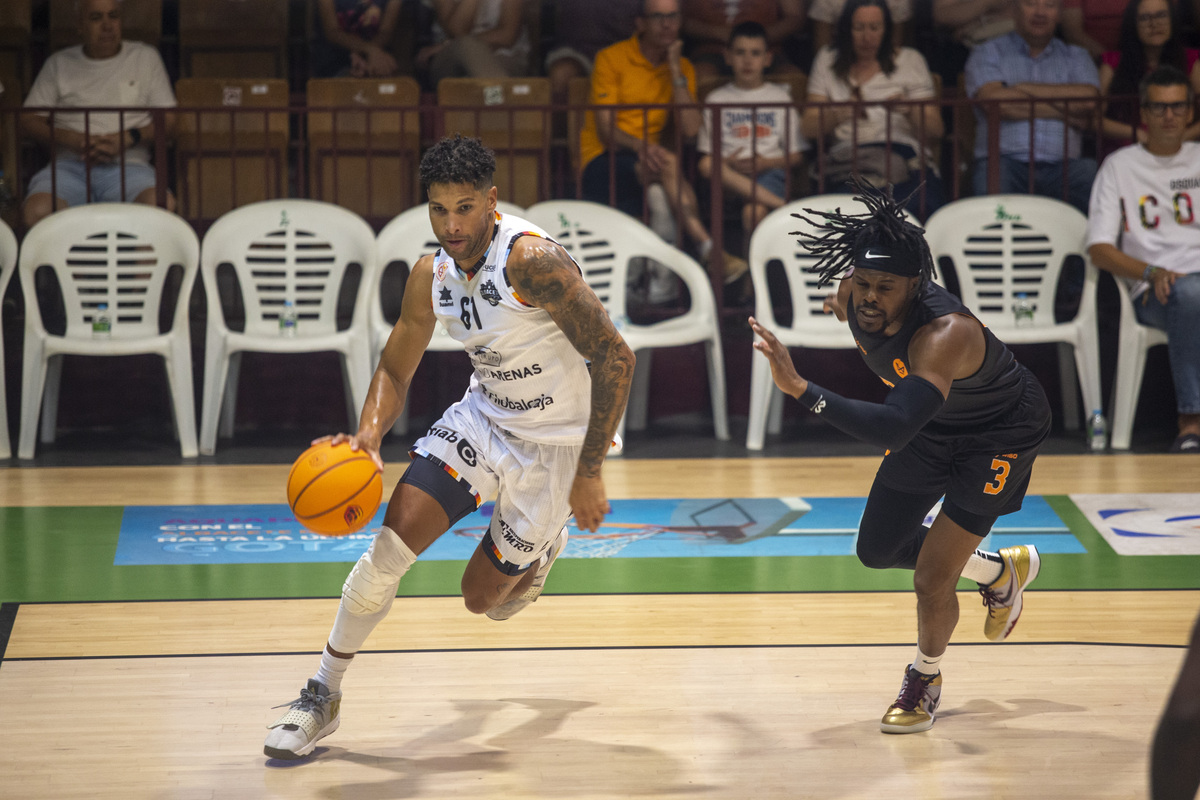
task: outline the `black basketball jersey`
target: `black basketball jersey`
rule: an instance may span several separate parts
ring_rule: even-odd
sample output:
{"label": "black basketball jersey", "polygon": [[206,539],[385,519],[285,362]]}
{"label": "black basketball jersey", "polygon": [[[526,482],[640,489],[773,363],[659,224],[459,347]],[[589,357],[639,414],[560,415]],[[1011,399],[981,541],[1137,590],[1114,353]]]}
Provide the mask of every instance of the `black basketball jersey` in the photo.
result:
{"label": "black basketball jersey", "polygon": [[[979,369],[969,377],[953,381],[946,402],[924,430],[929,433],[952,433],[965,429],[974,430],[1009,411],[1022,399],[1028,382],[1036,380],[1014,357],[1011,351],[980,322],[986,342],[985,356]],[[963,314],[979,322],[962,303],[943,287],[930,282],[915,300],[899,332],[891,336],[863,332],[858,325],[852,308],[848,310],[848,323],[865,362],[887,385],[892,386],[907,376],[910,368],[908,353],[909,344],[916,331],[934,319],[948,314]]]}

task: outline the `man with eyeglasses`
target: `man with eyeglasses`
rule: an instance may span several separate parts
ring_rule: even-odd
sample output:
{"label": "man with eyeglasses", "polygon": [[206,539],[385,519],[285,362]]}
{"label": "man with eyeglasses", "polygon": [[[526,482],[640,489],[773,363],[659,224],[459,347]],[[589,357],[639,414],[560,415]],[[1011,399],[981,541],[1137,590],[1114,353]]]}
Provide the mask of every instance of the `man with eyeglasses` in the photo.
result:
{"label": "man with eyeglasses", "polygon": [[1147,131],[1145,143],[1134,143],[1109,155],[1099,171],[1091,196],[1087,250],[1094,264],[1129,284],[1139,322],[1166,331],[1178,413],[1178,433],[1170,452],[1200,454],[1200,143],[1184,140],[1184,132],[1193,119],[1195,98],[1187,77],[1175,67],[1161,66],[1150,72],[1140,84],[1141,115]]}
{"label": "man with eyeglasses", "polygon": [[[583,198],[612,206],[640,220],[648,187],[661,184],[674,217],[702,262],[721,258],[726,284],[735,283],[749,271],[745,261],[716,249],[699,215],[697,198],[670,143],[663,144],[663,132],[672,116],[684,139],[696,137],[701,125],[701,113],[695,102],[695,71],[690,61],[682,56],[681,17],[679,0],[644,0],[634,36],[598,52],[591,77],[591,106],[625,106],[618,109],[589,111],[580,140]],[[657,296],[652,272],[649,300],[670,300],[670,286]]]}
{"label": "man with eyeglasses", "polygon": [[[966,92],[979,101],[1015,100],[1020,102],[999,103],[1000,193],[1029,193],[1031,171],[1033,193],[1065,200],[1085,214],[1097,166],[1094,159],[1081,157],[1082,131],[1094,128],[1098,110],[1099,78],[1096,66],[1086,51],[1055,37],[1060,11],[1059,0],[1013,0],[1015,31],[975,47],[965,66]],[[977,122],[975,148],[974,194],[988,194],[988,106],[981,104],[975,110]]]}

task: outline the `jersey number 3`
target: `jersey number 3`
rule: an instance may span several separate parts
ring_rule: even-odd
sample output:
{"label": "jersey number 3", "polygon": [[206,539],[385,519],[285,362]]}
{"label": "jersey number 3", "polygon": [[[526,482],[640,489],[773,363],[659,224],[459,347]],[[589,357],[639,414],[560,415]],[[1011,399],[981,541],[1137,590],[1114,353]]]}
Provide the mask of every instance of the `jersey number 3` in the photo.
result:
{"label": "jersey number 3", "polygon": [[986,483],[984,489],[985,494],[992,495],[997,495],[1001,493],[1005,486],[1011,467],[1009,462],[999,459],[993,459],[991,466],[992,469],[996,470],[994,482]]}
{"label": "jersey number 3", "polygon": [[472,318],[477,329],[482,329],[482,323],[475,304],[473,298],[463,297],[461,300],[461,311],[460,320],[469,331],[472,327]]}

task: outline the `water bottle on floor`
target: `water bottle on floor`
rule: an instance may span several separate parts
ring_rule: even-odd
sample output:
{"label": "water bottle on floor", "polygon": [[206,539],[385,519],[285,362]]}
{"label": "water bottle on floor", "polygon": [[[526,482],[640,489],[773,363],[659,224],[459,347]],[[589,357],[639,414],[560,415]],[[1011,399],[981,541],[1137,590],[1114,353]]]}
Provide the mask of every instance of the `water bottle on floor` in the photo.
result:
{"label": "water bottle on floor", "polygon": [[1034,307],[1027,294],[1023,293],[1017,294],[1013,305],[1014,323],[1016,327],[1029,327],[1033,325],[1034,321]]}
{"label": "water bottle on floor", "polygon": [[106,303],[100,303],[97,307],[92,319],[92,332],[93,338],[102,339],[106,339],[111,338],[111,320]]}
{"label": "water bottle on floor", "polygon": [[279,316],[279,331],[281,336],[290,338],[296,336],[298,317],[293,301],[287,300]]}
{"label": "water bottle on floor", "polygon": [[1088,432],[1088,447],[1091,452],[1104,452],[1107,447],[1107,440],[1106,421],[1101,411],[1097,409],[1092,412],[1088,420],[1087,430]]}

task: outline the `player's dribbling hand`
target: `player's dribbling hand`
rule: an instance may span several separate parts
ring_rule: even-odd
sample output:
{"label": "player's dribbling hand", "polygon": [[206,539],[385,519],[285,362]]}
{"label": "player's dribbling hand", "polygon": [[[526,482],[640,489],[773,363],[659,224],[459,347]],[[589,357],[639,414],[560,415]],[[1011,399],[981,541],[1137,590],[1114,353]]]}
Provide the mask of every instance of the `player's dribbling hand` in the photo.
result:
{"label": "player's dribbling hand", "polygon": [[339,432],[338,434],[320,437],[314,440],[309,444],[314,445],[329,440],[333,446],[344,443],[349,443],[351,450],[365,452],[376,464],[381,471],[385,468],[379,450],[378,443],[369,442],[356,435],[351,435]]}
{"label": "player's dribbling hand", "polygon": [[840,322],[846,322],[846,312],[845,307],[840,301],[837,293],[830,293],[825,298],[823,302],[823,312],[827,314],[832,313]]}
{"label": "player's dribbling hand", "polygon": [[598,477],[593,478],[576,475],[571,489],[569,501],[578,529],[594,533],[601,525],[606,514],[611,513],[611,506],[607,500],[602,478]]}
{"label": "player's dribbling hand", "polygon": [[761,325],[754,317],[750,317],[749,322],[753,331],[762,340],[754,342],[753,347],[766,356],[770,365],[774,382],[785,393],[797,398],[808,389],[808,381],[798,375],[787,347],[776,338],[773,333]]}

